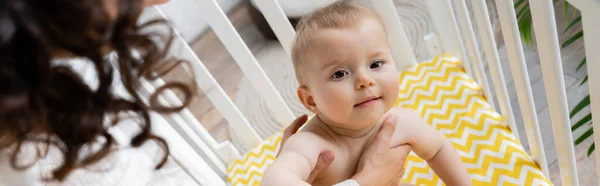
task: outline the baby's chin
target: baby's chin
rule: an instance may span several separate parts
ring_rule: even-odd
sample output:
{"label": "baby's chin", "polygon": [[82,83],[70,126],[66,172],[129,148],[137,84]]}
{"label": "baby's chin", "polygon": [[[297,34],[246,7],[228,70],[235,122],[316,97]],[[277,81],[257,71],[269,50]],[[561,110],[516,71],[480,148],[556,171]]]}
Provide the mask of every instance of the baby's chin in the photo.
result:
{"label": "baby's chin", "polygon": [[362,129],[368,129],[379,124],[380,122],[380,118],[386,113],[380,112],[382,113],[374,113],[361,118],[362,119],[356,119],[352,121],[350,121],[354,124],[352,126],[356,127],[357,130]]}

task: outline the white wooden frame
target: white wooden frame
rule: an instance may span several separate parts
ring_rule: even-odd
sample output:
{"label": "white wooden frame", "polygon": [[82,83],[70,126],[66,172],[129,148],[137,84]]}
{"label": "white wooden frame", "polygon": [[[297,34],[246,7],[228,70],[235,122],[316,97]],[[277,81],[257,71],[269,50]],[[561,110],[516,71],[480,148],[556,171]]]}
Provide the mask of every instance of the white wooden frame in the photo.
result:
{"label": "white wooden frame", "polygon": [[518,29],[517,21],[513,1],[496,1],[500,22],[503,32],[504,39],[508,53],[509,61],[517,93],[519,104],[521,107],[523,119],[526,130],[526,135],[531,149],[531,153],[534,160],[539,163],[546,177],[550,176],[547,164],[545,152],[543,148],[542,138],[540,130],[533,97],[531,85],[527,82],[530,82],[524,55],[521,38]]}
{"label": "white wooden frame", "polygon": [[[476,25],[470,20],[465,0],[436,0],[428,0],[436,33],[428,34],[425,39],[432,53],[450,53],[460,58],[464,63],[466,69],[483,88],[484,93],[489,100],[493,100],[485,74],[473,26],[477,26],[481,36],[481,44],[490,67],[494,88],[498,95],[499,107],[508,125],[517,139],[518,132],[506,89],[502,69],[488,17],[487,6],[484,0],[473,0],[473,8],[476,18]],[[549,106],[563,185],[578,185],[577,173],[563,76],[555,22],[552,18],[555,16],[551,0],[531,0],[531,10]],[[508,60],[515,84],[528,140],[533,158],[541,167],[546,177],[550,175],[538,123],[522,47],[512,0],[496,0],[498,14],[509,56]],[[193,116],[189,110],[185,109],[180,113],[164,116],[170,127],[161,132],[168,136],[169,145],[181,150],[175,150],[172,156],[181,162],[191,162],[200,157],[210,171],[219,176],[224,183],[225,166],[241,154],[228,142],[218,144]],[[210,24],[242,70],[268,104],[270,109],[278,110],[274,113],[283,127],[294,119],[291,113],[238,34],[214,0],[197,0]],[[192,62],[199,87],[204,91],[229,122],[236,133],[247,142],[244,146],[249,147],[256,145],[261,139],[188,46],[177,33],[170,55]],[[600,0],[568,0],[582,12],[584,31],[591,34],[585,35],[585,47],[588,59],[588,71],[592,110],[594,114],[595,140],[600,142],[600,75],[593,73],[591,69],[600,69],[600,41],[600,22],[596,21],[600,16]],[[372,0],[374,8],[381,16],[388,31],[393,50],[394,59],[401,64],[401,70],[417,62],[404,31],[404,29],[391,0]],[[276,0],[256,1],[260,9],[288,54],[295,33]],[[205,169],[182,163],[183,168],[196,179],[203,179],[197,175],[204,174]],[[161,96],[160,101],[169,105],[177,105],[182,102],[170,91]],[[143,82],[144,91],[150,92],[165,82],[159,79],[152,82]],[[147,9],[153,17],[165,17],[158,8]],[[197,155],[183,156],[179,153],[196,153]],[[596,153],[596,160],[600,165],[600,153]],[[172,137],[177,132],[181,137]]]}
{"label": "white wooden frame", "polygon": [[[596,19],[600,18],[600,1],[594,0],[567,0],[574,6],[581,11],[583,29],[587,33],[593,33],[591,34],[584,35],[584,42],[587,60],[588,79],[591,107],[593,118],[594,142],[600,142],[600,75],[593,71],[595,69],[600,69],[600,46],[600,22]],[[600,183],[600,153],[596,152],[596,165],[598,169],[597,174],[598,183]]]}

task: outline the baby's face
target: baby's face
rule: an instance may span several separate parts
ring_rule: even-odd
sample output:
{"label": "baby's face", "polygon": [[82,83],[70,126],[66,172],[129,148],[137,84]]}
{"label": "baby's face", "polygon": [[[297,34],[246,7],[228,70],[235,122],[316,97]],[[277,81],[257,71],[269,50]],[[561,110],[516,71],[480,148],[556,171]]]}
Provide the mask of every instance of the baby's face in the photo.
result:
{"label": "baby's face", "polygon": [[351,131],[359,131],[373,126],[387,110],[391,108],[396,100],[398,93],[398,74],[390,52],[389,43],[383,25],[377,20],[373,18],[364,18],[361,22],[352,27],[320,30],[315,34],[303,66],[305,84],[309,98],[308,102],[312,101],[315,106],[307,106],[323,120],[332,126]]}

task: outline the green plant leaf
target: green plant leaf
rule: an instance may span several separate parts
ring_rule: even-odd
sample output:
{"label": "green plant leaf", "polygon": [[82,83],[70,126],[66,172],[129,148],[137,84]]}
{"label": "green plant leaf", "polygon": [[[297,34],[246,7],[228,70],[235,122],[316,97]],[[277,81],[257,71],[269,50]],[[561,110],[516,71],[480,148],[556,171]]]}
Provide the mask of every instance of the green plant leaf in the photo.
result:
{"label": "green plant leaf", "polygon": [[587,153],[588,157],[592,154],[591,153],[595,150],[595,143],[592,143],[588,149]]}
{"label": "green plant leaf", "polygon": [[580,86],[581,86],[588,81],[588,76],[587,74],[579,85]]}
{"label": "green plant leaf", "polygon": [[584,57],[582,61],[580,63],[576,70],[576,72],[580,70],[578,69],[581,69],[586,63],[586,58]]}
{"label": "green plant leaf", "polygon": [[566,47],[577,40],[583,36],[583,31],[584,30],[580,31],[567,40],[562,44],[561,49]]}
{"label": "green plant leaf", "polygon": [[524,15],[529,14],[530,14],[529,4],[528,3],[526,4],[522,7],[521,8],[517,13],[516,16],[517,14],[517,18],[522,18]]}
{"label": "green plant leaf", "polygon": [[580,111],[587,106],[590,105],[590,98],[589,93],[585,98],[580,101],[571,112],[570,114],[570,118],[571,118]]}
{"label": "green plant leaf", "polygon": [[577,145],[589,138],[593,133],[593,128],[589,128],[586,132],[576,139],[575,144]]}
{"label": "green plant leaf", "polygon": [[532,19],[530,11],[530,9],[528,1],[523,0],[519,0],[515,5],[515,11],[517,11],[517,15],[519,31],[524,43],[529,45],[533,44]]}
{"label": "green plant leaf", "polygon": [[521,4],[527,1],[523,0],[520,0],[518,1],[514,4],[514,9],[518,9]]}
{"label": "green plant leaf", "polygon": [[533,44],[532,22],[531,14],[525,14],[519,22],[519,32],[520,32],[524,42],[529,45]]}
{"label": "green plant leaf", "polygon": [[571,130],[574,131],[585,124],[592,120],[592,116],[591,113],[589,114],[584,117],[571,127]]}
{"label": "green plant leaf", "polygon": [[[581,16],[579,16],[577,17],[570,22],[568,26],[564,29],[563,34],[563,35],[571,28],[576,25],[576,24],[581,22]],[[565,22],[567,22],[566,20]]]}

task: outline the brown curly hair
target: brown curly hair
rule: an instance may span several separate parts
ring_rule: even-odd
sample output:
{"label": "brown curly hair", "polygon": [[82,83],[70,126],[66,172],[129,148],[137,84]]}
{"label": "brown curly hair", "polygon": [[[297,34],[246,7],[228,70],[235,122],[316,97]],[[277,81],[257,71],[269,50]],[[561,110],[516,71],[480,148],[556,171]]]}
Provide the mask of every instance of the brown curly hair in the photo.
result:
{"label": "brown curly hair", "polygon": [[[120,113],[133,113],[143,121],[141,132],[131,139],[132,147],[138,147],[148,140],[156,140],[164,149],[163,159],[155,168],[159,168],[166,162],[169,150],[164,139],[152,134],[149,112],[154,111],[162,113],[175,112],[185,107],[190,101],[191,89],[181,83],[171,83],[159,88],[150,97],[150,104],[145,104],[137,91],[140,86],[140,78],[152,78],[150,74],[165,74],[156,71],[166,64],[165,56],[173,35],[165,36],[155,33],[141,33],[142,29],[150,25],[163,24],[168,26],[164,20],[155,20],[142,24],[136,23],[143,9],[143,0],[119,0],[116,18],[107,14],[104,0],[1,0],[0,5],[0,150],[10,149],[12,168],[23,169],[30,167],[17,165],[19,153],[24,143],[31,142],[58,147],[63,155],[63,163],[53,171],[51,180],[64,180],[73,169],[84,167],[99,161],[111,153],[116,142],[106,128],[118,124],[119,117],[113,117],[111,122],[104,122],[106,116],[115,116]],[[67,67],[51,65],[56,56],[57,50],[75,57],[85,58],[92,62],[97,72],[98,86],[95,90],[90,87],[77,74]],[[156,95],[167,89],[177,89],[185,94],[184,105],[172,108],[156,104]],[[122,81],[127,91],[134,98],[128,99],[115,96],[111,91],[112,81]],[[117,56],[116,63],[122,78],[113,80],[113,69],[110,61],[106,57],[107,49],[115,51]],[[84,155],[79,151],[88,145],[101,142],[102,146],[98,151]],[[157,44],[159,38],[165,46]]]}

